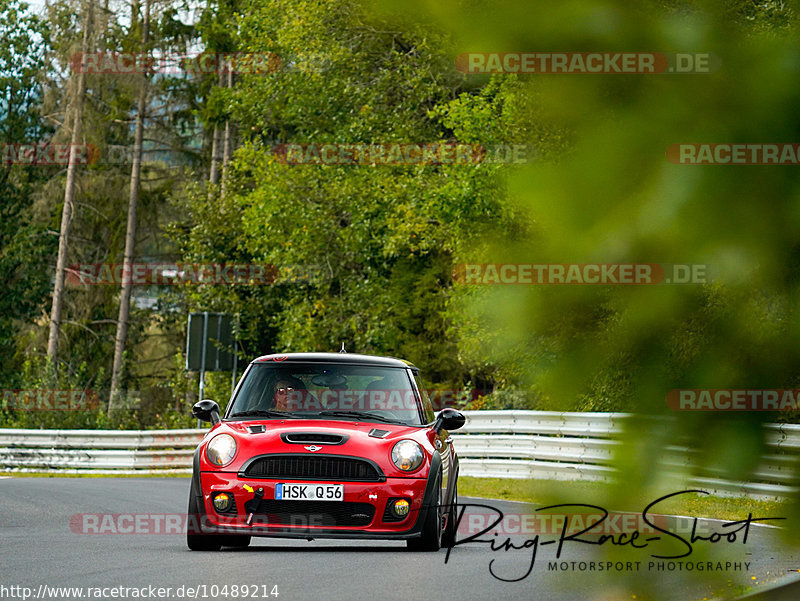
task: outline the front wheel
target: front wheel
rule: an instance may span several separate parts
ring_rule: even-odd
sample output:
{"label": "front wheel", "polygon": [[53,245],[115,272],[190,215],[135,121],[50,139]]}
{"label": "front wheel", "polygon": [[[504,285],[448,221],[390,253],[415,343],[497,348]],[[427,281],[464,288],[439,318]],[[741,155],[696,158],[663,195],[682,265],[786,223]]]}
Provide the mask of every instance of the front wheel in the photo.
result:
{"label": "front wheel", "polygon": [[437,493],[435,506],[428,509],[422,529],[422,536],[420,537],[407,540],[407,546],[409,550],[418,551],[434,552],[439,550],[442,545],[442,531],[443,517],[441,483],[441,473],[437,478],[435,486]]}
{"label": "front wheel", "polygon": [[197,533],[190,533],[191,525],[196,524],[197,530],[200,530],[202,518],[206,512],[201,511],[197,500],[198,496],[193,477],[191,487],[188,507],[187,526],[187,545],[191,551],[215,551],[220,549],[223,543],[223,536]]}

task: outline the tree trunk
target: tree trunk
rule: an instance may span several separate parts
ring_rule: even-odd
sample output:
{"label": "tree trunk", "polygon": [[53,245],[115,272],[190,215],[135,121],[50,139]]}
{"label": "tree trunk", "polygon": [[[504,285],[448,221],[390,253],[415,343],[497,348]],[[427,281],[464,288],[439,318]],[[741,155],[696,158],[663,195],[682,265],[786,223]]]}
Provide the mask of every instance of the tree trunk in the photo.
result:
{"label": "tree trunk", "polygon": [[[115,399],[119,393],[123,359],[126,343],[130,310],[130,302],[133,284],[132,275],[132,265],[135,254],[135,244],[137,221],[137,214],[140,186],[141,165],[143,150],[143,141],[144,119],[147,103],[148,82],[146,75],[143,75],[138,101],[133,159],[130,179],[128,216],[124,255],[123,276],[116,335],[110,394],[107,414],[111,415]],[[150,0],[145,0],[142,40],[143,51],[147,52],[147,45],[149,41],[150,9]]]}
{"label": "tree trunk", "polygon": [[[71,220],[73,215],[73,207],[75,192],[77,168],[77,157],[76,146],[81,142],[84,104],[86,89],[86,75],[81,68],[77,78],[77,89],[73,107],[73,129],[71,139],[70,159],[67,170],[67,175],[59,238],[59,245],[53,292],[47,355],[50,360],[54,370],[56,370],[59,350],[59,339],[62,316],[63,301]],[[89,47],[93,22],[94,0],[88,0],[85,4],[85,20],[81,51],[84,55],[89,51]]]}
{"label": "tree trunk", "polygon": [[[223,132],[219,125],[215,123],[212,144],[212,158],[209,179],[210,183],[215,184],[219,183],[220,175],[220,164],[222,160],[223,150]],[[218,87],[225,87],[226,83],[225,68],[219,67],[218,78]]]}
{"label": "tree trunk", "polygon": [[[235,132],[234,125],[229,118],[225,123],[224,146],[222,163],[221,196],[225,196],[226,186],[226,178],[231,157],[232,156]],[[227,69],[227,89],[233,89],[233,72],[229,65]]]}

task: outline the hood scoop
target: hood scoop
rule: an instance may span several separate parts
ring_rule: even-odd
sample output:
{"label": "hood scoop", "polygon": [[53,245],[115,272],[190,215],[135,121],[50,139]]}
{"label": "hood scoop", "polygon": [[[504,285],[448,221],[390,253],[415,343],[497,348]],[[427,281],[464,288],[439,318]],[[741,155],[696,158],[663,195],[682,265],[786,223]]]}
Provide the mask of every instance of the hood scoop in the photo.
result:
{"label": "hood scoop", "polygon": [[386,437],[390,432],[389,430],[384,430],[376,428],[374,428],[369,432],[368,436],[382,439]]}
{"label": "hood scoop", "polygon": [[252,425],[247,427],[248,431],[252,434],[257,434],[265,432],[266,428],[264,425]]}
{"label": "hood scoop", "polygon": [[345,435],[327,433],[313,432],[293,432],[281,434],[281,438],[285,443],[294,444],[301,444],[306,445],[310,444],[335,445],[340,445],[347,441],[349,437]]}

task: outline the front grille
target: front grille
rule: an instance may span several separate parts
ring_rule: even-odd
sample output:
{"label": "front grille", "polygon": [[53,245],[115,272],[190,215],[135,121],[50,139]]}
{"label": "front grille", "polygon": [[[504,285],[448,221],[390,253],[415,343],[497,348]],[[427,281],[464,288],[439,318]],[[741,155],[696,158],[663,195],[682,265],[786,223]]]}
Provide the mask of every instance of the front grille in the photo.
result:
{"label": "front grille", "polygon": [[373,482],[384,481],[385,477],[378,467],[365,460],[351,457],[330,456],[284,455],[270,455],[253,459],[245,468],[243,473],[243,477],[278,479],[298,479],[348,481],[362,481]]}
{"label": "front grille", "polygon": [[284,525],[302,528],[312,526],[348,526],[353,527],[370,525],[375,513],[375,507],[368,503],[324,501],[293,501],[271,500],[265,499],[261,501],[253,521],[253,525]]}

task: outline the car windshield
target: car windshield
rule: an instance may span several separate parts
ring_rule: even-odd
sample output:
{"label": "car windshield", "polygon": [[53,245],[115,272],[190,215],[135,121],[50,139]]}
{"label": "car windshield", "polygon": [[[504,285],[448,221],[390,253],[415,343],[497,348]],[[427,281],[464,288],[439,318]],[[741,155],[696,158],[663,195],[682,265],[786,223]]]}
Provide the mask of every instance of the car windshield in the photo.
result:
{"label": "car windshield", "polygon": [[287,417],[318,419],[332,419],[413,425],[423,425],[418,401],[408,371],[404,368],[358,365],[311,363],[285,363],[279,364],[253,364],[247,373],[225,419],[283,419]]}

